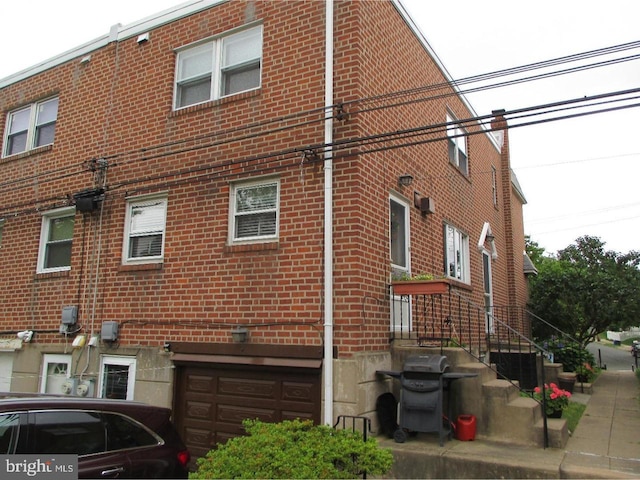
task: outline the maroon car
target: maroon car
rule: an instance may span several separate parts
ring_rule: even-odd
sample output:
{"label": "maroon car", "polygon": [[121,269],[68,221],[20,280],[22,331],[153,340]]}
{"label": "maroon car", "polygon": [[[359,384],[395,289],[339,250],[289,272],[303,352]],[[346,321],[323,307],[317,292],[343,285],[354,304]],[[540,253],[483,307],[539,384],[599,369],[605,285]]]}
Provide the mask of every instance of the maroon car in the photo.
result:
{"label": "maroon car", "polygon": [[188,477],[187,465],[190,459],[190,455],[171,422],[171,413],[170,409],[129,401],[74,397],[42,396],[21,396],[14,394],[0,394],[0,455],[77,455],[77,478],[168,478],[175,479]]}

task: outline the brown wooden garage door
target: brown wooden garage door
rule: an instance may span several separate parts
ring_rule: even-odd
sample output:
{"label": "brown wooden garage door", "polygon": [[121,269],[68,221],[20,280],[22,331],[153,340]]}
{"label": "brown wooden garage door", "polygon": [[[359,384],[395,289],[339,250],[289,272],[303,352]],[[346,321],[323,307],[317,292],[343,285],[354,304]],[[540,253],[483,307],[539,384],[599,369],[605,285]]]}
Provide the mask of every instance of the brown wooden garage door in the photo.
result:
{"label": "brown wooden garage door", "polygon": [[242,421],[249,418],[272,422],[296,418],[311,419],[316,423],[320,423],[321,385],[320,369],[301,369],[286,367],[237,366],[206,364],[178,366],[176,387],[175,420],[181,435],[191,453],[193,459],[203,456],[218,443],[243,434]]}

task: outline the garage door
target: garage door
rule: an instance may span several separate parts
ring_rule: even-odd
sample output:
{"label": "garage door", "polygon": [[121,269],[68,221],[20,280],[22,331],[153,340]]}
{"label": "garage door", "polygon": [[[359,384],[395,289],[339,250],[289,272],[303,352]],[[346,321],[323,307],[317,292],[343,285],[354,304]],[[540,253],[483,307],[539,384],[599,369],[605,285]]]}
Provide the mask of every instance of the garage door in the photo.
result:
{"label": "garage door", "polygon": [[176,424],[182,437],[190,451],[193,459],[203,456],[217,444],[243,434],[242,421],[247,418],[273,422],[296,418],[311,419],[316,423],[320,423],[321,383],[320,369],[303,369],[276,367],[213,365],[179,365],[177,375],[175,413]]}

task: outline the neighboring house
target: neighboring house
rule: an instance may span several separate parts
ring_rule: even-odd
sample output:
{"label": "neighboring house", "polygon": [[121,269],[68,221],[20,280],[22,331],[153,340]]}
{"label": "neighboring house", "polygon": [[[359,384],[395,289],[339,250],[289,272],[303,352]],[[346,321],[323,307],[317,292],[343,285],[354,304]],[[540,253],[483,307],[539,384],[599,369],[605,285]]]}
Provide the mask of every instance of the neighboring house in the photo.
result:
{"label": "neighboring house", "polygon": [[126,27],[114,26],[108,35],[0,81],[2,156],[0,160],[0,298],[3,304],[0,373],[4,389],[90,395],[138,400],[173,407],[177,423],[195,457],[241,431],[241,418],[285,419],[299,416],[330,424],[340,415],[372,415],[380,389],[374,370],[391,364],[390,338],[396,338],[395,311],[402,310],[388,288],[394,272],[428,272],[449,277],[454,291],[483,307],[526,304],[522,207],[524,199],[509,165],[508,135],[499,112],[495,119],[496,133],[481,125],[470,105],[449,83],[450,77],[400,3],[393,1],[199,1],[184,4]]}

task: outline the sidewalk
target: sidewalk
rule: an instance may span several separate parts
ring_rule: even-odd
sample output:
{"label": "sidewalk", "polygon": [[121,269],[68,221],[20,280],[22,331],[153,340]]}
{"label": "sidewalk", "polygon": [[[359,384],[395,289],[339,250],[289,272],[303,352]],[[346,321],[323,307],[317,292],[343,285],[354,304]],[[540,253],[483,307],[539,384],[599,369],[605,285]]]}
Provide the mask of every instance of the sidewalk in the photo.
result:
{"label": "sidewalk", "polygon": [[587,405],[583,416],[564,449],[527,447],[480,440],[467,442],[450,440],[441,448],[433,438],[417,439],[401,444],[385,438],[379,443],[392,450],[396,459],[389,478],[449,478],[470,479],[502,478],[635,479],[640,478],[640,384],[632,371],[603,371],[593,385],[593,393],[589,395],[577,393],[574,399]]}
{"label": "sidewalk", "polygon": [[593,393],[588,401],[586,409],[575,431],[570,438],[565,449],[565,455],[560,468],[561,476],[565,478],[640,478],[640,387],[634,373],[630,371],[603,371],[593,386]]}

